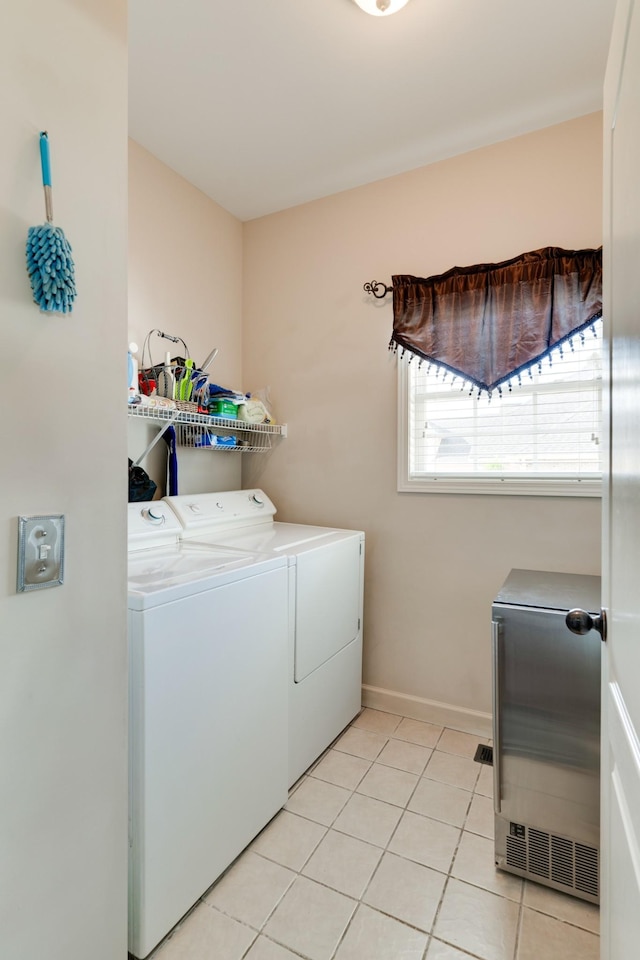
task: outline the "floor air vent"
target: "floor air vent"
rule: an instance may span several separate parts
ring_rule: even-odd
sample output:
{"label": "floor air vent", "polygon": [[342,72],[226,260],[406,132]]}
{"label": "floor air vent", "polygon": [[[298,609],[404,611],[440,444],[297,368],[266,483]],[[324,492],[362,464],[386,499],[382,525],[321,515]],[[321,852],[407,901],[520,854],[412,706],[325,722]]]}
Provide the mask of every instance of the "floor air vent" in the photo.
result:
{"label": "floor air vent", "polygon": [[597,898],[599,894],[599,851],[594,848],[532,828],[526,828],[525,838],[508,836],[506,840],[506,864],[514,869],[522,871],[533,877],[538,877]]}
{"label": "floor air vent", "polygon": [[493,765],[493,747],[487,745],[479,744],[474,755],[474,761],[484,764]]}

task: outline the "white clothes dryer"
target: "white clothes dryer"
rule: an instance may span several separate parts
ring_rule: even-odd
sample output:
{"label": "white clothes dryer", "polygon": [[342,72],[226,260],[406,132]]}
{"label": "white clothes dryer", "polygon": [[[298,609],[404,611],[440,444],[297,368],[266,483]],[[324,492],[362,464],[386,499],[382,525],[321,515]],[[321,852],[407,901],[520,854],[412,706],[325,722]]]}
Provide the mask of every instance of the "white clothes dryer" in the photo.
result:
{"label": "white clothes dryer", "polygon": [[129,504],[128,613],[130,664],[130,780],[129,949],[135,958],[145,958],[283,805],[287,798],[287,630],[288,574],[286,558],[216,547],[205,547],[180,540],[180,522],[165,502]]}
{"label": "white clothes dryer", "polygon": [[289,656],[288,677],[289,699],[289,785],[295,782],[361,710],[364,555],[364,533],[360,531],[278,522],[274,521],[275,505],[260,489],[169,497],[165,498],[180,519],[184,537],[190,542],[215,544],[287,559],[289,575]]}

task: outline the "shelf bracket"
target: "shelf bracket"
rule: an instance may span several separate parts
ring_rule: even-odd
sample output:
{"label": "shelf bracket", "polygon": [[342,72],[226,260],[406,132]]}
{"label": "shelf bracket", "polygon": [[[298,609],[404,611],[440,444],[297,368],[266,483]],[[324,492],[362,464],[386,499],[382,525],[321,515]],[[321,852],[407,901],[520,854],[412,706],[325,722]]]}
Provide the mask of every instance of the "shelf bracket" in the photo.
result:
{"label": "shelf bracket", "polygon": [[165,423],[163,425],[151,442],[145,449],[141,455],[133,462],[132,466],[135,467],[140,465],[140,464],[146,457],[162,437],[166,431],[177,419],[180,411],[176,411],[175,415]]}

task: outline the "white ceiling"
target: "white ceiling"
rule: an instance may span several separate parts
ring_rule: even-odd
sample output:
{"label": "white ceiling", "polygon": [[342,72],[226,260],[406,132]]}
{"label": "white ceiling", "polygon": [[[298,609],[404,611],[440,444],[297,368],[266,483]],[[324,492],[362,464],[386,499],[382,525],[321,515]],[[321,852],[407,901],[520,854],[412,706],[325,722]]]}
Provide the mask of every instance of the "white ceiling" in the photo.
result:
{"label": "white ceiling", "polygon": [[130,136],[243,221],[415,168],[446,157],[600,109],[605,65],[615,0],[411,0],[403,10],[390,17],[371,17],[350,0],[130,0]]}

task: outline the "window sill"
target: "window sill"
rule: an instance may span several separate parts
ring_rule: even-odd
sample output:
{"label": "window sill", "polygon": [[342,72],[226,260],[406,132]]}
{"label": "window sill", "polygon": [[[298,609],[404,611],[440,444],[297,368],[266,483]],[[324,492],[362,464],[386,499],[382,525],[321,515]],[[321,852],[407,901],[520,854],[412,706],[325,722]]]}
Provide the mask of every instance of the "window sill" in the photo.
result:
{"label": "window sill", "polygon": [[534,479],[530,477],[519,479],[510,478],[494,479],[475,477],[405,478],[398,478],[398,492],[475,495],[545,496],[562,497],[602,497],[602,483],[600,479]]}

